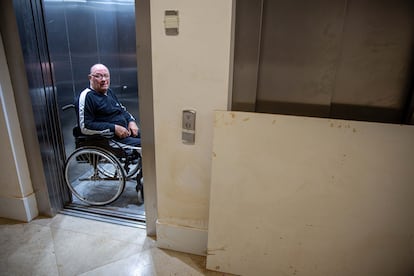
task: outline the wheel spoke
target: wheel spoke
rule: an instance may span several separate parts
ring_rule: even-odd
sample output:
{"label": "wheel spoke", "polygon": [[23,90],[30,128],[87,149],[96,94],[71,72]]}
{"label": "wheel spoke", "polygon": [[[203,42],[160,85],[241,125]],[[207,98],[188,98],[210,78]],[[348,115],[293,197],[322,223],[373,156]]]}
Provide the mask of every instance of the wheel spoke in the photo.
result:
{"label": "wheel spoke", "polygon": [[97,148],[86,147],[78,149],[68,158],[65,168],[65,177],[67,185],[74,196],[79,200],[90,205],[105,205],[114,201],[120,196],[124,189],[126,179],[124,169],[116,157],[108,151]]}

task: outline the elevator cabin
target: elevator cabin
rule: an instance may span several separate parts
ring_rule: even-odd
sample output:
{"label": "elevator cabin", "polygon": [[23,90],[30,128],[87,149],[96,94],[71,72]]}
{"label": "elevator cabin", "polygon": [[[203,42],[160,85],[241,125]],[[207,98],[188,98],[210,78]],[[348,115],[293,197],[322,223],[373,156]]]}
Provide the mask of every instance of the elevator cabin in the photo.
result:
{"label": "elevator cabin", "polygon": [[17,0],[12,2],[15,9],[29,86],[40,145],[49,196],[53,209],[62,211],[66,213],[140,227],[145,227],[145,211],[142,197],[137,193],[134,179],[127,181],[125,189],[118,200],[105,206],[92,206],[81,201],[71,194],[65,184],[64,168],[66,160],[75,149],[75,141],[72,131],[78,120],[74,107],[63,111],[63,107],[73,103],[80,92],[89,86],[88,76],[92,65],[99,63],[105,64],[110,70],[110,87],[120,101],[135,118],[139,126],[139,114],[137,72],[135,22],[135,0],[91,1],[55,1],[51,0],[35,1],[21,1]]}

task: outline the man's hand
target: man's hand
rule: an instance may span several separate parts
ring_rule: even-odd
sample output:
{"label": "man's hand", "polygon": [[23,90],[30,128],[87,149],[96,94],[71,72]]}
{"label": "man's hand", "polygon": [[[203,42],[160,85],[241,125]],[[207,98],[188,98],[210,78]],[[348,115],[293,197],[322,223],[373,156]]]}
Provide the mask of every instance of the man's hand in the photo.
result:
{"label": "man's hand", "polygon": [[139,129],[135,121],[130,121],[128,125],[128,129],[130,132],[131,136],[135,137],[139,135],[138,134]]}
{"label": "man's hand", "polygon": [[115,135],[119,137],[120,138],[125,138],[130,136],[130,134],[129,130],[124,127],[119,125],[115,125]]}

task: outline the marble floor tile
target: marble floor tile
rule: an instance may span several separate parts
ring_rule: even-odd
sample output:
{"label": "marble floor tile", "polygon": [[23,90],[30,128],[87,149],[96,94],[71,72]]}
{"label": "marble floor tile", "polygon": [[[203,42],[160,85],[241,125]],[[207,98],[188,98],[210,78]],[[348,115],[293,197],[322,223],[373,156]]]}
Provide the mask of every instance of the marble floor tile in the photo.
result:
{"label": "marble floor tile", "polygon": [[80,276],[110,276],[114,275],[137,276],[156,275],[151,264],[141,261],[141,254],[139,253],[129,257],[95,269],[82,274]]}
{"label": "marble floor tile", "polygon": [[156,248],[151,248],[133,256],[98,268],[81,275],[84,276],[110,276],[114,275],[137,276],[151,276],[155,275],[160,276],[180,275],[197,276],[206,275],[210,276],[221,275],[230,275],[217,272],[209,271],[205,269],[205,257]]}
{"label": "marble floor tile", "polygon": [[64,215],[58,215],[53,218],[37,218],[28,224],[0,218],[0,276],[19,275],[71,276],[80,275],[87,276],[126,275],[148,276],[159,275],[229,275],[205,270],[205,257],[156,248],[156,242],[153,238],[146,236],[146,229],[140,229]]}
{"label": "marble floor tile", "polygon": [[143,244],[139,244],[131,242],[120,241],[104,235],[87,234],[74,231],[55,228],[52,228],[52,235],[55,248],[55,253],[60,275],[76,275],[122,259],[141,252],[143,248]]}
{"label": "marble floor tile", "polygon": [[10,223],[5,223],[4,220],[0,222],[0,275],[58,275],[57,267],[52,236],[50,228],[35,224],[19,223],[14,222]]}
{"label": "marble floor tile", "polygon": [[147,269],[145,270],[153,273],[148,275],[170,276],[168,275],[190,275],[188,276],[205,275],[211,276],[220,275],[230,275],[212,271],[208,271],[205,267],[206,258],[202,256],[195,255],[174,251],[163,249],[153,248],[140,253],[140,261],[147,265],[143,267]]}
{"label": "marble floor tile", "polygon": [[119,225],[81,218],[73,216],[63,215],[57,215],[50,224],[49,224],[51,228],[59,229],[63,229],[67,230],[86,234],[91,235],[95,235],[104,236],[109,239],[136,243],[139,244],[144,244],[147,238],[145,229],[119,226]]}

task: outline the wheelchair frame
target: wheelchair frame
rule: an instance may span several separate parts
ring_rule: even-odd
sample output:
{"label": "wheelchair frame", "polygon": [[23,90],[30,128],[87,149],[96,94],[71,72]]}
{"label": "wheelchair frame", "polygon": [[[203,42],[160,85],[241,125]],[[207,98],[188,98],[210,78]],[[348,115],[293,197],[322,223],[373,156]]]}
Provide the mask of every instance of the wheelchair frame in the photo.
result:
{"label": "wheelchair frame", "polygon": [[[109,204],[117,200],[122,194],[128,180],[137,180],[136,191],[141,197],[142,202],[144,199],[144,193],[142,171],[142,152],[141,147],[136,147],[122,144],[115,140],[101,135],[82,135],[78,126],[73,127],[73,134],[76,148],[66,160],[64,173],[67,186],[74,196],[83,202],[89,205],[100,206]],[[70,108],[75,108],[75,104],[70,104],[63,107],[62,110],[66,110]]]}

